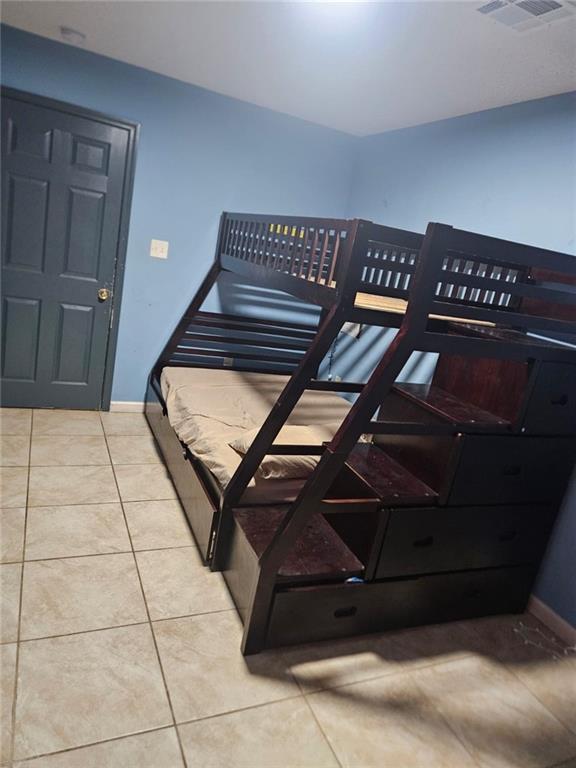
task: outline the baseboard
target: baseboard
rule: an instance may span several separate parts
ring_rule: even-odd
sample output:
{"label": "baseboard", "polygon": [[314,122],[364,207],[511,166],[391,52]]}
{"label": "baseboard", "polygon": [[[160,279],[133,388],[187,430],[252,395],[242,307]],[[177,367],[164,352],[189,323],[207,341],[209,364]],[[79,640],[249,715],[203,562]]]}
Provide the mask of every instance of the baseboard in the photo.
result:
{"label": "baseboard", "polygon": [[110,404],[110,412],[134,412],[143,413],[145,409],[144,406],[144,402],[134,401],[112,401]]}
{"label": "baseboard", "polygon": [[574,627],[539,599],[532,595],[527,606],[527,611],[534,616],[558,636],[564,642],[569,646],[576,646],[576,627]]}

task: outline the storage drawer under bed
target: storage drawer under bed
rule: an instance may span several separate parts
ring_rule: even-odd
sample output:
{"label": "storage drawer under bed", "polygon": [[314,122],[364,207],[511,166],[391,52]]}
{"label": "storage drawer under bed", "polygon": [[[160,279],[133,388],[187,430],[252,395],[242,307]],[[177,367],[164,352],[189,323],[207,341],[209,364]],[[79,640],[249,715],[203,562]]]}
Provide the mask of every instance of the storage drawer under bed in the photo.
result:
{"label": "storage drawer under bed", "polygon": [[276,593],[271,614],[266,646],[271,647],[331,639],[425,624],[456,620],[492,614],[522,612],[526,607],[536,570],[528,566],[460,572],[370,583],[333,585],[287,589]]}
{"label": "storage drawer under bed", "polygon": [[160,449],[181,503],[183,507],[202,557],[207,560],[211,532],[217,508],[208,489],[205,485],[189,456],[170,424],[167,416],[161,412],[161,408],[147,403],[146,416]]}
{"label": "storage drawer under bed", "polygon": [[545,546],[556,512],[555,508],[544,506],[487,506],[452,508],[403,508],[390,510],[375,575],[377,579],[422,574],[522,564],[534,564],[538,562]]}
{"label": "storage drawer under bed", "polygon": [[576,454],[576,439],[564,437],[497,436],[466,436],[462,442],[461,453],[448,500],[448,506],[495,504],[556,504],[561,499],[573,468]]}
{"label": "storage drawer under bed", "polygon": [[523,426],[527,434],[576,434],[576,365],[562,363],[544,362],[540,365],[524,418]]}

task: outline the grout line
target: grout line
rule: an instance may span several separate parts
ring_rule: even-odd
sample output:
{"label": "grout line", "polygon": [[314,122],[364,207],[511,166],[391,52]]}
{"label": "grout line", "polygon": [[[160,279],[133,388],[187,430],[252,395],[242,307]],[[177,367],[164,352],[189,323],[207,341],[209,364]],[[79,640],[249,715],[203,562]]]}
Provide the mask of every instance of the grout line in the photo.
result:
{"label": "grout line", "polygon": [[163,622],[183,619],[188,618],[195,618],[201,616],[207,616],[223,613],[234,612],[238,613],[236,609],[233,605],[233,607],[224,609],[220,609],[213,611],[205,611],[197,613],[171,616],[167,617],[163,617],[155,619],[151,619],[153,624],[157,624]]}
{"label": "grout line", "polygon": [[21,644],[62,638],[88,634],[136,626],[143,626],[147,624],[147,620],[142,620],[125,624],[105,626],[90,629],[86,629],[75,631],[51,635],[35,637],[23,638],[19,639]]}
{"label": "grout line", "polygon": [[222,718],[240,712],[244,712],[256,709],[260,709],[268,706],[286,701],[296,700],[304,698],[301,694],[294,694],[264,702],[246,706],[209,715],[201,716],[197,718],[183,720],[177,722],[177,726],[180,726]]}
{"label": "grout line", "polygon": [[136,736],[163,731],[175,728],[172,724],[155,728],[132,732],[118,736],[113,737],[70,747],[60,750],[32,755],[18,760],[19,763],[24,763],[46,757],[65,754],[87,748],[93,747],[102,744],[107,744],[112,743]]}
{"label": "grout line", "polygon": [[424,702],[428,702],[436,714],[463,749],[467,753],[474,764],[481,768],[482,764],[481,760],[475,756],[464,740],[453,727],[448,717],[444,715],[440,708],[435,705],[431,698],[421,686],[419,683],[416,675],[409,673],[410,678],[423,698]]}
{"label": "grout line", "polygon": [[[61,502],[53,504],[30,505],[29,508],[32,509],[50,507],[88,506],[108,504],[140,503],[143,502],[170,501],[179,501],[177,496],[172,497],[148,499],[137,499],[123,500],[120,498],[110,501],[100,502],[102,501],[90,502]],[[80,466],[110,466],[113,470],[113,465],[77,465]],[[152,465],[122,465],[125,466],[154,466]],[[9,507],[13,509],[18,507]]]}
{"label": "grout line", "polygon": [[[169,690],[167,681],[154,631],[146,596],[131,535],[118,482],[116,475],[108,442],[108,436],[105,432],[105,441],[110,459],[114,480],[119,498],[125,524],[132,549],[132,555],[143,599],[149,627],[157,658],[172,719],[184,767],[186,768],[187,762],[180,734],[176,725],[176,719],[173,705]],[[100,420],[103,426],[102,417],[100,413]]]}
{"label": "grout line", "polygon": [[[145,625],[150,622],[154,624],[165,621],[179,620],[185,618],[194,618],[198,616],[203,616],[235,611],[235,608],[231,608],[214,611],[206,611],[201,613],[187,614],[161,618],[159,619],[149,619],[122,624],[106,625],[104,626],[44,636],[21,638],[19,643],[28,643],[45,640],[61,638],[71,636],[80,635],[116,629]],[[0,644],[3,645],[14,644],[15,641],[7,641]]]}
{"label": "grout line", "polygon": [[401,666],[377,673],[372,675],[348,682],[316,688],[310,688],[310,684],[305,681],[301,681],[296,677],[298,683],[304,696],[311,696],[315,694],[348,687],[374,681],[382,678],[406,674],[412,671],[417,671],[437,666],[441,666],[464,660],[477,655],[473,650],[467,652],[463,652],[457,656],[439,660],[437,659],[426,662],[418,663],[405,661],[410,664],[404,668]]}
{"label": "grout line", "polygon": [[197,552],[197,547],[192,543],[187,545],[180,545],[165,547],[154,547],[143,549],[134,550],[130,549],[124,550],[125,549],[103,552],[92,552],[83,554],[69,555],[64,555],[45,557],[40,557],[28,558],[23,561],[12,561],[1,564],[16,564],[25,562],[29,563],[69,559],[74,559],[90,557],[98,557],[123,554],[132,554],[133,551],[137,553],[145,552],[168,551],[174,549],[193,549]]}
{"label": "grout line", "polygon": [[325,732],[308,699],[308,695],[303,695],[303,698],[307,707],[311,714],[334,757],[338,765],[342,768],[344,767],[338,756],[328,736]]}
{"label": "grout line", "polygon": [[[24,562],[26,543],[28,515],[28,503],[30,487],[30,464],[28,462],[24,519],[24,524],[22,546],[22,556],[23,560],[20,571],[20,579],[16,647],[16,654],[14,676],[14,688],[11,715],[11,735],[9,751],[9,762],[13,760],[14,756],[17,725],[16,717],[18,694],[19,666],[20,658],[20,642],[22,611],[24,576]],[[30,462],[31,455],[32,439],[34,420],[34,410],[31,408],[30,421],[30,429],[28,449],[28,461]]]}
{"label": "grout line", "polygon": [[[504,662],[500,664],[510,673],[514,676],[514,677],[539,704],[545,709],[547,713],[555,719],[567,733],[573,736],[576,736],[576,732],[559,718],[560,717],[545,704],[535,692],[531,690],[529,686],[522,680],[511,665],[510,666]],[[561,762],[560,767],[561,768],[562,764]]]}

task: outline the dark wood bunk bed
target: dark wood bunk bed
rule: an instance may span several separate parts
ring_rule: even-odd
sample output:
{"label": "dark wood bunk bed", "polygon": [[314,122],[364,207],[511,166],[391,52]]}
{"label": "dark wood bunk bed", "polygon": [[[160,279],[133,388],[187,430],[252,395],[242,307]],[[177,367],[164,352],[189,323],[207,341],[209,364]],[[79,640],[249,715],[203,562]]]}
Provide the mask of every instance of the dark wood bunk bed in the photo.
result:
{"label": "dark wood bunk bed", "polygon": [[[146,412],[207,565],[222,572],[244,624],[243,652],[249,654],[270,647],[524,609],[576,457],[576,260],[572,257],[430,223],[424,236],[359,220],[336,220],[226,213],[222,217],[214,263],[151,372]],[[171,427],[163,387],[163,372],[184,367],[284,377],[259,431],[227,483],[219,482]],[[229,271],[254,284],[280,290],[321,307],[318,326],[201,311],[204,302],[222,271]],[[366,382],[317,379],[319,367],[346,321],[399,329]],[[292,445],[273,442],[302,397],[309,393],[354,393],[355,398],[331,440],[320,445]],[[265,456],[317,454],[317,466],[291,497],[281,501],[248,497],[248,487]],[[440,353],[432,381],[428,386],[395,382],[413,351]]]}

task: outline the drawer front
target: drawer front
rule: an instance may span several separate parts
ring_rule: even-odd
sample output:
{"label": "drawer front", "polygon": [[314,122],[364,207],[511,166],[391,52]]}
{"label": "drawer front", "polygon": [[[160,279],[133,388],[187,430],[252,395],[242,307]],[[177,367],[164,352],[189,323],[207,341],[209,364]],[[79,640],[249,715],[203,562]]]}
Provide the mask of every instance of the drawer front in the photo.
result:
{"label": "drawer front", "polygon": [[549,362],[541,364],[524,419],[523,425],[527,434],[576,434],[576,365]]}
{"label": "drawer front", "polygon": [[523,564],[537,564],[545,547],[555,515],[555,507],[511,506],[486,506],[482,507],[408,509],[391,510],[376,570],[376,578],[391,578],[400,576]]}
{"label": "drawer front", "polygon": [[267,645],[272,647],[344,637],[380,631],[501,613],[516,613],[524,610],[531,590],[535,574],[535,568],[521,566],[410,578],[365,584],[291,589],[276,593],[269,626]]}
{"label": "drawer front", "polygon": [[207,559],[211,530],[216,512],[216,508],[191,462],[184,455],[183,448],[174,430],[170,425],[167,417],[157,410],[153,412],[150,408],[147,412],[147,417],[168,469],[191,528],[202,557]]}
{"label": "drawer front", "polygon": [[461,454],[447,502],[449,506],[493,504],[557,504],[561,500],[574,465],[576,442],[574,438],[555,437],[505,436],[467,436],[464,440]]}

